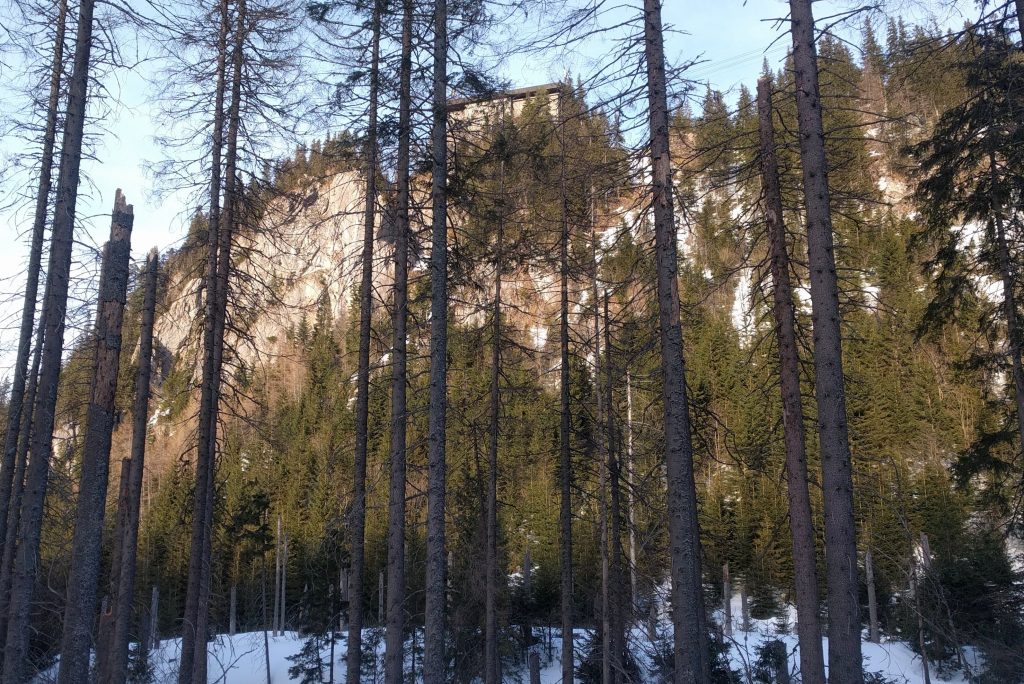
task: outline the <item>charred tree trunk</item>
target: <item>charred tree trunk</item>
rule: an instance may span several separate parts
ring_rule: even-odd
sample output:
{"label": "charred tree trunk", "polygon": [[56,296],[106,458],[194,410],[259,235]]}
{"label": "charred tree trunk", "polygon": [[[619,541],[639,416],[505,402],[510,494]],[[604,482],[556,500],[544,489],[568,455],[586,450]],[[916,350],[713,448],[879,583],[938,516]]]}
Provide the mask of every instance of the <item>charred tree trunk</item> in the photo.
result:
{"label": "charred tree trunk", "polygon": [[651,143],[652,197],[656,242],[657,289],[664,388],[663,392],[665,433],[669,546],[671,560],[674,673],[673,680],[676,684],[709,681],[709,672],[706,618],[703,604],[699,529],[693,465],[693,452],[682,339],[677,271],[678,266],[675,223],[672,194],[672,174],[668,135],[668,112],[661,12],[661,0],[644,0],[644,26]]}
{"label": "charred tree trunk", "polygon": [[829,620],[829,681],[833,684],[850,684],[863,681],[860,633],[860,608],[858,599],[857,554],[853,499],[853,487],[842,360],[841,327],[824,131],[822,118],[811,0],[790,0],[794,64],[807,231],[814,344],[815,381],[822,469]]}
{"label": "charred tree trunk", "polygon": [[205,534],[206,508],[213,482],[213,455],[209,448],[215,438],[217,398],[214,393],[215,350],[218,345],[216,333],[218,315],[217,304],[218,254],[220,245],[221,219],[222,162],[227,54],[227,39],[230,19],[227,0],[220,0],[216,75],[211,156],[210,207],[208,222],[208,232],[203,343],[203,359],[195,474],[195,484],[189,565],[184,618],[182,628],[182,644],[178,678],[179,684],[192,684],[193,670],[197,642],[201,637],[205,645],[205,635],[198,634],[197,625],[199,618],[204,558],[203,554]]}
{"label": "charred tree trunk", "polygon": [[381,1],[374,0],[371,21],[371,58],[369,80],[368,122],[366,136],[366,193],[364,207],[364,227],[361,260],[360,308],[355,437],[356,441],[353,468],[353,496],[350,516],[351,546],[351,569],[348,592],[349,598],[349,624],[346,651],[346,682],[360,681],[362,643],[361,636],[364,620],[366,485],[369,402],[369,364],[372,320],[373,254],[377,194],[378,118],[378,90],[380,55],[381,17]]}
{"label": "charred tree trunk", "polygon": [[559,121],[558,136],[560,152],[560,178],[559,183],[561,234],[559,243],[560,297],[559,329],[560,343],[560,414],[559,447],[560,512],[559,516],[560,538],[560,603],[562,638],[561,669],[563,682],[572,682],[574,677],[572,530],[572,484],[571,431],[569,329],[569,213],[566,183],[566,158],[562,93],[559,100]]}
{"label": "charred tree trunk", "polygon": [[76,207],[78,192],[90,65],[95,0],[81,0],[63,136],[44,305],[45,317],[40,323],[45,331],[31,441],[32,460],[28,465],[20,518],[17,553],[11,582],[8,630],[4,652],[3,684],[20,684],[26,673],[30,612],[35,586],[43,512],[48,478],[58,385],[61,369]]}
{"label": "charred tree trunk", "polygon": [[[44,236],[52,182],[52,173],[61,81],[64,62],[63,50],[66,30],[67,0],[60,0],[56,17],[54,46],[42,148],[40,158],[40,174],[37,188],[29,255],[26,273],[26,288],[19,333],[19,340],[10,393],[4,449],[0,463],[0,533],[6,533],[10,505],[14,488],[21,489],[22,483],[15,478],[16,462],[19,440],[28,440],[28,434],[21,431],[23,412],[30,413],[33,406],[25,403],[29,358],[33,337]],[[7,598],[0,598],[0,615],[6,615]],[[6,584],[0,587],[0,597],[5,594]]]}
{"label": "charred tree trunk", "polygon": [[392,391],[391,402],[390,489],[389,493],[387,607],[385,645],[385,684],[401,684],[404,676],[405,579],[406,449],[407,415],[406,391],[407,381],[408,246],[410,227],[410,164],[412,38],[413,0],[403,0],[403,8],[399,94],[399,139],[397,165],[397,231],[395,239],[394,259]]}
{"label": "charred tree trunk", "polygon": [[[488,480],[486,500],[486,519],[485,638],[485,684],[499,684],[501,680],[498,640],[498,617],[497,612],[498,588],[498,540],[497,491],[500,424],[500,377],[502,320],[502,278],[504,251],[504,207],[502,206],[498,219],[494,263],[494,297],[492,305],[492,353],[490,373],[490,413],[488,463]],[[499,204],[504,202],[504,160],[501,160],[499,175]]]}
{"label": "charred tree trunk", "polygon": [[807,684],[824,684],[825,676],[820,623],[818,617],[819,604],[813,523],[808,485],[803,411],[801,401],[799,361],[796,338],[794,309],[780,187],[775,150],[771,85],[767,77],[758,81],[758,104],[762,184],[764,193],[765,212],[770,248],[770,260],[773,285],[773,310],[779,354],[780,391],[782,399],[790,530],[793,550],[794,578],[798,622],[797,629],[800,646],[801,671]]}
{"label": "charred tree trunk", "polygon": [[442,684],[445,680],[446,556],[445,545],[446,445],[447,383],[447,329],[448,315],[447,270],[448,266],[447,243],[447,61],[448,54],[447,0],[434,0],[433,88],[431,144],[432,162],[432,231],[430,265],[431,291],[430,366],[428,434],[428,483],[426,595],[423,670],[425,684]]}
{"label": "charred tree trunk", "polygon": [[153,338],[159,263],[158,254],[155,249],[148,254],[139,346],[139,361],[135,385],[132,444],[123,499],[119,501],[114,537],[114,551],[112,555],[110,596],[111,600],[112,630],[107,641],[100,640],[98,647],[99,677],[100,684],[115,684],[125,681],[128,663],[128,645],[135,585],[135,573],[142,484],[144,472],[152,364]]}
{"label": "charred tree trunk", "polygon": [[88,681],[98,591],[104,518],[121,344],[121,334],[126,297],[131,246],[130,241],[134,218],[132,208],[118,189],[115,199],[109,242],[105,246],[95,327],[96,334],[90,402],[88,406],[67,594],[63,626],[58,682],[64,684]]}

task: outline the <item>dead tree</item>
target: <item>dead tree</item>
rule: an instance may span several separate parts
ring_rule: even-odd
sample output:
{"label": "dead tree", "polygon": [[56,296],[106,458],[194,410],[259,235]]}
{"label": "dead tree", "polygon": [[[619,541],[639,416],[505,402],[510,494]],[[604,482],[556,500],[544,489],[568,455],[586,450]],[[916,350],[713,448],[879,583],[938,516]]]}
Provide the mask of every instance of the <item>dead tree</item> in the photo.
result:
{"label": "dead tree", "polygon": [[366,135],[366,185],[363,220],[364,226],[361,260],[360,307],[355,436],[355,450],[353,466],[353,493],[350,517],[351,547],[351,569],[348,592],[349,598],[349,622],[346,657],[346,681],[360,681],[362,632],[364,618],[366,483],[369,404],[369,365],[372,318],[372,280],[374,230],[377,198],[378,128],[378,103],[381,27],[381,1],[374,0],[371,18],[371,45],[369,83],[368,119]]}
{"label": "dead tree", "polygon": [[214,395],[215,349],[218,343],[215,335],[218,315],[216,295],[221,224],[222,163],[227,55],[227,40],[230,20],[227,0],[220,0],[217,46],[210,179],[210,206],[208,220],[208,231],[203,332],[203,352],[197,450],[195,466],[195,487],[191,533],[191,541],[185,609],[182,630],[182,648],[179,663],[179,684],[192,684],[192,666],[199,637],[197,629],[203,561],[205,510],[213,482],[213,456],[210,447],[215,437],[217,399]]}
{"label": "dead tree", "polygon": [[651,154],[652,199],[656,248],[657,291],[662,369],[664,376],[663,388],[669,541],[671,559],[674,683],[707,682],[709,678],[706,618],[703,604],[700,541],[693,464],[693,451],[680,318],[680,304],[677,275],[678,263],[672,191],[672,173],[668,134],[668,114],[663,37],[660,0],[644,0],[644,27]]}
{"label": "dead tree", "polygon": [[396,231],[394,255],[392,393],[391,404],[390,486],[389,490],[387,608],[385,647],[385,684],[402,684],[404,672],[405,574],[406,453],[407,409],[406,393],[407,385],[408,255],[408,244],[410,229],[410,170],[412,46],[413,0],[403,0],[403,8],[399,86],[399,112],[397,164]]}
{"label": "dead tree", "polygon": [[44,304],[45,318],[39,323],[44,329],[44,344],[42,352],[36,401],[33,411],[31,446],[32,459],[27,468],[19,525],[18,544],[11,584],[8,625],[4,655],[3,684],[21,684],[26,674],[30,612],[35,588],[42,520],[49,470],[58,386],[63,357],[64,336],[77,198],[78,192],[93,33],[95,0],[81,0],[79,10],[72,73],[69,81],[68,100],[62,144]]}
{"label": "dead tree", "polygon": [[[67,0],[60,0],[56,17],[54,44],[40,163],[40,172],[36,194],[26,279],[25,295],[19,331],[19,340],[10,393],[4,449],[0,463],[0,534],[4,534],[8,527],[7,522],[14,488],[21,489],[22,482],[15,478],[19,440],[28,440],[28,434],[21,431],[23,413],[31,413],[31,405],[25,403],[29,372],[29,358],[33,337],[43,245],[51,186],[59,100],[64,62],[64,44],[66,29]],[[6,615],[6,583],[0,586],[0,615]]]}
{"label": "dead tree", "polygon": [[779,355],[780,388],[782,401],[790,532],[792,541],[801,669],[804,680],[809,684],[824,684],[825,678],[820,623],[818,617],[819,604],[813,523],[807,477],[806,454],[794,309],[780,185],[775,150],[771,81],[766,77],[759,80],[757,89],[762,183],[764,195],[764,209],[770,247],[770,261],[773,286],[773,310]]}
{"label": "dead tree", "polygon": [[90,400],[88,404],[69,577],[64,617],[58,683],[67,684],[87,681],[89,677],[100,569],[104,518],[121,346],[121,333],[126,300],[131,246],[130,241],[134,218],[132,209],[118,188],[115,198],[109,239],[104,249],[95,326],[95,342]]}
{"label": "dead tree", "polygon": [[442,684],[445,680],[446,551],[445,542],[447,376],[448,275],[447,232],[447,108],[448,88],[447,65],[448,57],[447,0],[433,0],[433,66],[431,152],[432,158],[432,219],[430,264],[431,298],[429,404],[428,413],[428,481],[426,597],[423,670],[425,684]]}
{"label": "dead tree", "polygon": [[826,579],[829,614],[829,681],[834,684],[853,684],[863,681],[860,633],[860,617],[857,550],[853,500],[853,487],[842,358],[841,327],[828,176],[811,0],[790,0],[791,25],[806,221],[814,346],[815,388],[818,416],[825,526]]}
{"label": "dead tree", "polygon": [[101,684],[118,684],[125,681],[128,663],[128,646],[134,591],[141,495],[144,472],[151,381],[153,346],[153,330],[155,315],[159,262],[158,252],[154,249],[148,255],[146,267],[133,414],[133,427],[131,455],[121,473],[125,484],[118,504],[111,563],[109,612],[101,617],[101,637],[106,624],[109,634],[97,644],[98,677]]}

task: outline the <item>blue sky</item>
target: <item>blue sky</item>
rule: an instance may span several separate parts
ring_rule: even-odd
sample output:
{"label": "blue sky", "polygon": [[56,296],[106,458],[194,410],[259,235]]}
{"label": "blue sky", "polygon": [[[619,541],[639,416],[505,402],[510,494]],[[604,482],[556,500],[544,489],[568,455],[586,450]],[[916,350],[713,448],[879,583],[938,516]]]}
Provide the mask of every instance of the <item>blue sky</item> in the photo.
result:
{"label": "blue sky", "polygon": [[[105,237],[115,188],[121,187],[135,208],[134,253],[140,260],[152,245],[164,249],[178,243],[185,233],[189,211],[182,197],[171,197],[161,201],[154,196],[152,179],[143,171],[146,163],[160,160],[162,154],[152,137],[162,126],[149,102],[154,92],[142,74],[124,70],[112,74],[105,84],[121,100],[106,127],[112,132],[101,138],[97,159],[84,162],[83,168],[96,188],[79,202],[80,216],[93,217],[85,222],[91,239],[81,236],[81,240],[99,244]],[[664,0],[664,22],[682,33],[669,34],[666,52],[671,59],[683,61],[701,57],[704,61],[694,67],[688,76],[717,88],[734,92],[740,83],[752,84],[766,55],[774,66],[783,58],[789,39],[785,36],[776,40],[785,27],[768,19],[785,16],[787,5],[783,0]],[[25,259],[24,232],[31,218],[24,212],[0,214],[0,239],[7,249],[0,250],[0,292],[18,292]],[[532,62],[509,67],[507,76],[521,86],[558,79],[568,67],[577,73],[586,56],[593,56],[603,48],[594,43],[580,47],[580,61],[574,65]],[[0,301],[0,377],[6,375],[20,301]],[[814,5],[819,18],[854,4],[837,0],[822,0]],[[947,10],[939,19],[941,23],[960,23],[954,11]],[[640,0],[624,0],[629,5],[640,6]],[[8,153],[10,141],[4,142],[0,149]],[[911,15],[921,16],[920,7]],[[5,112],[0,102],[0,116]]]}

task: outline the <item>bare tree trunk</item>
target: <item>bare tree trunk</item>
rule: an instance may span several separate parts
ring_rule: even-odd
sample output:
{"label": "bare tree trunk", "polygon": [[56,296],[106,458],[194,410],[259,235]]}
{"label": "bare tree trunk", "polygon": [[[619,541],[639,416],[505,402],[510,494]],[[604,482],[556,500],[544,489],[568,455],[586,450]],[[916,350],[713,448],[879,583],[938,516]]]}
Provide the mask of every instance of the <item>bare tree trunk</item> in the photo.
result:
{"label": "bare tree trunk", "polygon": [[[1008,345],[1011,359],[1018,433],[1020,449],[1024,451],[1024,364],[1022,364],[1022,339],[1015,294],[1016,276],[1014,272],[1003,219],[997,210],[993,215],[993,225],[995,229],[996,251],[1003,293],[1003,310],[1006,321]],[[994,152],[990,151],[990,173],[995,184],[997,171]]]}
{"label": "bare tree trunk", "polygon": [[[122,500],[119,500],[114,536],[114,551],[112,555],[110,593],[112,600],[111,613],[114,618],[108,641],[102,640],[97,644],[100,684],[112,684],[125,681],[128,663],[128,645],[134,592],[141,491],[144,473],[152,363],[152,349],[159,262],[156,249],[148,254],[140,332],[139,359],[135,387],[131,457],[127,462],[127,475]],[[101,633],[104,622],[101,617]]]}
{"label": "bare tree trunk", "polygon": [[236,173],[238,153],[244,41],[246,34],[247,9],[246,0],[236,0],[235,11],[234,46],[232,52],[231,96],[227,120],[227,135],[225,155],[225,197],[223,218],[218,237],[218,246],[213,365],[211,379],[211,393],[209,434],[207,443],[209,468],[206,479],[206,502],[203,513],[200,565],[199,597],[195,619],[195,644],[192,668],[193,672],[191,684],[206,684],[208,663],[207,650],[209,611],[211,598],[212,556],[212,536],[216,489],[215,477],[217,464],[217,431],[221,391],[225,333],[230,280],[232,236],[242,214],[241,187]]}
{"label": "bare tree trunk", "polygon": [[[9,602],[13,568],[17,544],[18,528],[20,520],[21,506],[32,426],[32,411],[37,393],[41,355],[44,339],[44,327],[40,326],[37,330],[31,370],[26,391],[25,406],[22,416],[19,442],[16,456],[11,497],[8,507],[8,514],[2,558],[0,562],[0,643],[6,643]],[[2,670],[4,650],[0,648],[0,668]],[[46,318],[46,309],[45,304],[41,313],[41,320]]]}
{"label": "bare tree trunk", "polygon": [[159,647],[160,642],[159,627],[159,589],[155,584],[151,590],[151,600],[149,616],[151,621],[150,631],[149,629],[150,641],[144,647],[148,649],[150,648],[154,649]]}
{"label": "bare tree trunk", "polygon": [[377,202],[378,112],[378,92],[381,26],[381,1],[374,0],[371,21],[371,58],[369,80],[368,122],[366,136],[366,192],[364,208],[364,228],[361,261],[360,310],[355,437],[356,441],[353,468],[353,496],[350,521],[351,539],[351,572],[349,578],[349,624],[346,651],[346,682],[359,682],[361,669],[362,632],[364,616],[366,481],[369,403],[369,363],[372,319],[373,255],[375,219]]}
{"label": "bare tree trunk", "polygon": [[217,398],[214,394],[214,385],[216,334],[218,313],[217,308],[218,255],[220,244],[221,221],[222,161],[224,121],[224,105],[226,85],[227,41],[230,20],[227,0],[220,0],[216,75],[211,156],[210,207],[208,221],[207,261],[205,279],[205,299],[202,378],[195,472],[196,479],[191,534],[191,542],[185,610],[182,628],[182,644],[178,678],[179,684],[192,684],[192,667],[199,637],[197,625],[200,608],[206,513],[209,491],[213,486],[213,456],[209,447],[215,438]]}
{"label": "bare tree trunk", "polygon": [[[19,333],[19,341],[10,393],[4,449],[0,463],[0,533],[5,533],[8,528],[7,522],[14,487],[21,488],[22,483],[15,478],[16,462],[19,440],[29,440],[28,432],[21,432],[22,414],[31,412],[33,406],[25,403],[29,358],[32,345],[44,235],[51,188],[53,163],[61,80],[64,62],[63,50],[66,30],[67,0],[59,0],[55,26],[55,36],[45,123],[28,264],[26,272],[26,288]],[[7,601],[4,583],[0,588],[0,615],[6,615]]]}
{"label": "bare tree trunk", "polygon": [[865,568],[867,588],[869,613],[869,640],[873,643],[880,643],[876,591],[874,579],[873,556],[870,547],[865,554]]}
{"label": "bare tree trunk", "polygon": [[611,636],[609,641],[611,652],[612,681],[621,684],[625,678],[625,636],[622,594],[623,583],[622,562],[623,553],[622,544],[620,478],[617,446],[618,442],[614,416],[612,350],[609,309],[609,295],[607,290],[604,294],[604,325],[606,382],[607,452],[607,470],[609,478],[610,552],[610,574],[609,597]]}
{"label": "bare tree trunk", "polygon": [[399,86],[399,139],[397,165],[397,227],[394,252],[394,285],[392,383],[391,410],[390,480],[388,534],[387,623],[385,639],[385,684],[401,684],[404,676],[405,576],[406,453],[407,411],[406,395],[407,379],[408,256],[410,187],[411,90],[413,1],[403,0],[402,38]]}
{"label": "bare tree trunk", "polygon": [[858,591],[856,535],[853,502],[853,487],[842,360],[841,327],[824,131],[821,108],[811,0],[790,0],[793,49],[807,232],[814,343],[815,381],[822,469],[829,620],[829,680],[831,684],[850,684],[863,682]]}
{"label": "bare tree trunk", "polygon": [[446,665],[445,632],[446,608],[446,562],[445,539],[447,370],[448,277],[447,232],[447,61],[448,55],[447,0],[434,0],[433,88],[431,146],[432,160],[432,232],[430,266],[431,285],[430,374],[428,432],[428,483],[426,595],[423,670],[425,684],[442,684],[445,680]]}
{"label": "bare tree trunk", "polygon": [[609,480],[608,466],[611,436],[605,417],[605,388],[602,384],[601,373],[601,298],[598,282],[598,264],[596,222],[595,218],[596,210],[593,189],[591,187],[590,222],[590,241],[592,268],[591,279],[593,310],[594,370],[593,375],[595,403],[594,440],[599,459],[600,535],[601,580],[600,601],[602,653],[602,684],[610,684],[612,673],[612,628],[610,594],[609,521],[607,492]]}
{"label": "bare tree trunk", "polygon": [[[498,684],[502,681],[498,648],[498,619],[497,610],[498,588],[498,538],[497,493],[499,443],[500,433],[500,393],[502,278],[504,251],[504,205],[498,219],[494,264],[494,297],[492,305],[492,353],[490,373],[490,413],[488,461],[488,482],[486,500],[486,534],[487,538],[485,592],[485,684]],[[500,161],[498,201],[504,203],[504,160]]]}
{"label": "bare tree trunk", "polygon": [[732,588],[728,561],[723,566],[722,574],[723,580],[723,634],[727,637],[731,637],[733,633],[732,616],[731,602]]}
{"label": "bare tree trunk", "polygon": [[563,682],[572,682],[574,669],[573,612],[572,495],[571,426],[569,348],[569,214],[566,181],[566,153],[564,135],[563,91],[559,100],[559,122],[558,135],[560,154],[560,178],[559,182],[561,233],[559,245],[560,294],[560,406],[559,450],[560,508],[559,520],[560,534],[560,602],[562,640],[561,669]]}
{"label": "bare tree trunk", "polygon": [[635,508],[636,510],[634,475],[635,471],[633,437],[633,410],[631,374],[627,364],[626,375],[626,439],[627,449],[626,476],[628,520],[630,591],[628,609],[629,620],[628,624],[632,625],[637,605],[637,566],[636,525]]}
{"label": "bare tree trunk", "polygon": [[668,112],[660,0],[644,0],[644,28],[649,107],[654,216],[656,243],[657,286],[664,393],[668,522],[672,581],[672,612],[674,643],[674,683],[707,682],[710,678],[706,620],[702,594],[701,556],[693,462],[693,452],[682,339],[677,271],[678,266],[675,222],[672,195],[672,174],[668,135]]}
{"label": "bare tree trunk", "polygon": [[792,543],[801,671],[806,684],[825,684],[825,674],[820,622],[818,616],[819,604],[813,524],[808,483],[805,440],[794,310],[780,186],[775,149],[771,84],[769,79],[763,78],[758,81],[758,107],[760,135],[761,172],[765,206],[765,215],[769,237],[771,270],[773,283],[773,309],[779,354],[779,371],[783,416],[790,531]]}
{"label": "bare tree trunk", "polygon": [[919,593],[919,583],[917,577],[917,565],[915,561],[911,561],[912,563],[910,579],[912,593],[914,597],[917,626],[918,645],[920,652],[924,684],[930,684],[930,675],[929,660],[926,648],[926,644],[923,618]]}
{"label": "bare tree trunk", "polygon": [[23,497],[16,558],[11,583],[8,630],[4,652],[3,684],[20,684],[26,672],[30,611],[35,587],[41,528],[51,454],[57,392],[61,368],[76,205],[78,192],[92,43],[94,0],[81,0],[61,151],[44,308],[46,316],[39,324],[45,328],[37,400],[34,411],[31,447],[32,459],[28,465]]}
{"label": "bare tree trunk", "polygon": [[91,391],[81,465],[66,605],[64,615],[58,683],[67,684],[88,681],[96,613],[104,518],[121,346],[121,334],[126,296],[131,245],[130,240],[134,217],[132,208],[118,189],[115,199],[109,240],[105,246],[95,327],[96,337]]}
{"label": "bare tree trunk", "polygon": [[273,599],[274,603],[273,608],[273,617],[272,628],[273,636],[277,637],[280,631],[280,605],[281,583],[281,556],[282,548],[281,525],[281,516],[279,512],[277,523],[277,534],[275,538],[275,582]]}

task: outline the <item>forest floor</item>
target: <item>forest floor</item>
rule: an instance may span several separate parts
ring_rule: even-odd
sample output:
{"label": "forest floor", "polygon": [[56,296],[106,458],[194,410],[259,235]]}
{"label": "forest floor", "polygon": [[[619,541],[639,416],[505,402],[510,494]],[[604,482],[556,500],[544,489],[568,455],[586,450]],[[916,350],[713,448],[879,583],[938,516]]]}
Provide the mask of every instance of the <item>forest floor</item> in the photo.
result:
{"label": "forest floor", "polygon": [[[289,669],[296,664],[294,657],[301,652],[307,638],[292,631],[275,637],[265,632],[246,632],[232,636],[220,635],[209,646],[209,681],[213,684],[276,684],[304,680],[289,675]],[[772,639],[784,641],[789,655],[790,671],[795,674],[799,668],[795,634],[778,633],[777,621],[750,619],[745,630],[738,625],[734,628],[727,657],[743,683],[758,681],[752,678],[760,647]],[[864,642],[865,672],[880,674],[895,684],[922,684],[924,680],[920,658],[904,642],[882,640],[881,644]],[[539,630],[541,637],[536,647],[540,656],[542,684],[560,684],[560,653],[558,631]],[[176,682],[180,640],[170,639],[161,642],[151,658],[154,684],[171,684]],[[637,629],[632,634],[633,650],[646,676],[644,681],[656,681],[650,674],[650,641],[645,630]],[[378,667],[374,673],[367,672],[362,680],[368,684],[383,682],[383,639],[380,629],[367,629],[363,641],[375,645],[378,655]],[[344,638],[339,636],[334,646],[334,662],[333,683],[345,682],[345,657]],[[507,662],[503,664],[505,681],[528,682],[525,662]],[[326,641],[321,650],[322,682],[332,681],[330,672],[331,646]],[[407,652],[407,662],[412,671],[418,671],[422,642],[410,642]],[[932,681],[965,684],[966,680],[960,673],[939,673],[933,668],[931,672]],[[576,636],[576,653],[583,654],[592,635],[588,630],[579,630]],[[42,684],[57,674],[55,667],[36,680]]]}

